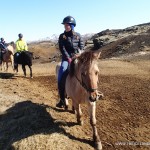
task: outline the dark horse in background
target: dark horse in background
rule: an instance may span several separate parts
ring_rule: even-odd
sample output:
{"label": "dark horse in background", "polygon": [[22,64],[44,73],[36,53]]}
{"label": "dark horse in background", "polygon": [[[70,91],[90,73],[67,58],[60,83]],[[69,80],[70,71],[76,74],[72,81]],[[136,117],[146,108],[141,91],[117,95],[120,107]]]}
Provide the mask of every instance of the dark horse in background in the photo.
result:
{"label": "dark horse in background", "polygon": [[27,65],[29,67],[30,71],[30,77],[33,78],[32,73],[32,65],[33,53],[28,51],[24,51],[22,52],[18,52],[14,54],[14,69],[18,74],[18,64],[21,64],[22,66],[22,67],[24,74],[25,78],[26,76],[26,70],[25,66]]}

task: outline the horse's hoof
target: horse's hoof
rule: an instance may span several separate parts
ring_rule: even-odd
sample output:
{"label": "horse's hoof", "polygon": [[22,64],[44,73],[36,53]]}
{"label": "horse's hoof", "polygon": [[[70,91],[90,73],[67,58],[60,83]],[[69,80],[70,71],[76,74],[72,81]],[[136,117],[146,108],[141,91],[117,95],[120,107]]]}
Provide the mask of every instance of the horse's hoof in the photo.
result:
{"label": "horse's hoof", "polygon": [[29,77],[32,79],[33,79],[33,77]]}
{"label": "horse's hoof", "polygon": [[95,149],[98,150],[102,150],[102,146],[101,142],[96,142],[95,145]]}

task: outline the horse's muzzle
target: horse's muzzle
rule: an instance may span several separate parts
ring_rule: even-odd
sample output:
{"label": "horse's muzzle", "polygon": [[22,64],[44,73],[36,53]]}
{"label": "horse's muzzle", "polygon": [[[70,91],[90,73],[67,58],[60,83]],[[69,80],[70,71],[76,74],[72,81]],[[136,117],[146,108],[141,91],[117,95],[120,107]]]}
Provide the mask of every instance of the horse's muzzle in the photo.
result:
{"label": "horse's muzzle", "polygon": [[91,102],[95,102],[95,101],[103,99],[104,96],[102,92],[98,91],[94,91],[96,92],[92,92],[90,95],[89,99]]}

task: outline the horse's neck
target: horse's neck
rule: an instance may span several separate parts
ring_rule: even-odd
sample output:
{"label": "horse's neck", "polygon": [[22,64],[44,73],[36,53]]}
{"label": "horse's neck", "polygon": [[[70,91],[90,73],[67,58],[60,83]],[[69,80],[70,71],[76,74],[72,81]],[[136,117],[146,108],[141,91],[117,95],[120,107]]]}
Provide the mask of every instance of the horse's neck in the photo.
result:
{"label": "horse's neck", "polygon": [[80,79],[80,76],[81,72],[80,74],[79,64],[80,66],[79,62],[76,62],[74,68],[74,77],[78,77],[76,78]]}

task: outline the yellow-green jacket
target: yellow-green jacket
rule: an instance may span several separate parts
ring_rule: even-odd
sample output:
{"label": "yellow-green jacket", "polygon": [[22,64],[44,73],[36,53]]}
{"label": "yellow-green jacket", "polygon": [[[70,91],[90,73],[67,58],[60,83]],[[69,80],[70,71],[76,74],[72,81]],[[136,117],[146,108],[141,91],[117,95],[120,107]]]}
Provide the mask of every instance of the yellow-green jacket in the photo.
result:
{"label": "yellow-green jacket", "polygon": [[18,39],[16,42],[16,51],[19,52],[24,51],[28,51],[27,43],[23,40]]}

